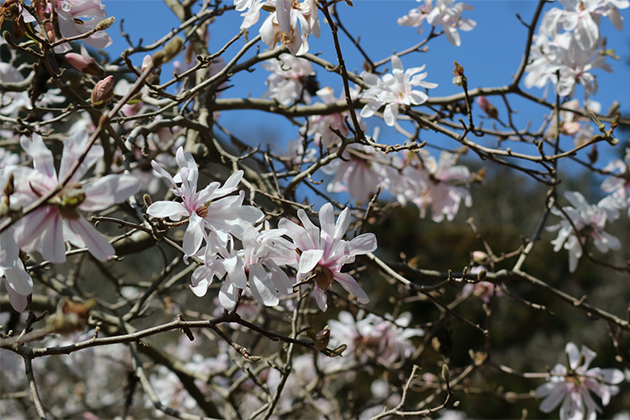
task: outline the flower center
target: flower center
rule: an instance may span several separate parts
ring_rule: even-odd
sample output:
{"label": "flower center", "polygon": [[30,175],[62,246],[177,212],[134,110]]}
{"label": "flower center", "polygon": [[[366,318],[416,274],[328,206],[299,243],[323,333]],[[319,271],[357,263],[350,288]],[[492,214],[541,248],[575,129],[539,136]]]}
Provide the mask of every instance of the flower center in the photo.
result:
{"label": "flower center", "polygon": [[80,216],[76,208],[83,203],[86,197],[85,192],[80,183],[70,183],[65,186],[54,196],[48,202],[56,207],[64,218],[70,220],[77,220]]}
{"label": "flower center", "polygon": [[323,266],[317,265],[313,270],[313,274],[315,275],[314,279],[319,288],[325,291],[331,286],[334,280],[334,276],[332,272],[329,268]]}

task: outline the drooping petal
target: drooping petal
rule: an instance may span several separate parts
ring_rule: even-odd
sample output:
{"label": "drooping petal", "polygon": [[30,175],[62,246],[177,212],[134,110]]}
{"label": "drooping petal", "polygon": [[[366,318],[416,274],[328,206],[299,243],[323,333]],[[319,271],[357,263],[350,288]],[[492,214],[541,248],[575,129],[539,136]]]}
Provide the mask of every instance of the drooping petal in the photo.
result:
{"label": "drooping petal", "polygon": [[365,304],[369,303],[369,298],[364,290],[363,290],[352,276],[346,273],[334,273],[334,277],[341,285],[344,289],[356,297],[359,302]]}
{"label": "drooping petal", "polygon": [[115,256],[115,250],[108,240],[100,233],[83,217],[79,217],[78,219],[66,221],[70,230],[84,241],[85,245],[93,256],[100,261],[107,261]]}

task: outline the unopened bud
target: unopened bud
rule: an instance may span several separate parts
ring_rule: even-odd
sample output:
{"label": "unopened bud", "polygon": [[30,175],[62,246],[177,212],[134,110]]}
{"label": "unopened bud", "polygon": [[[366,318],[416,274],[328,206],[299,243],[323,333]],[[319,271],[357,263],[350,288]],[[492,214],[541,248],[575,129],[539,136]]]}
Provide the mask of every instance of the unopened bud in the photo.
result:
{"label": "unopened bud", "polygon": [[607,116],[612,116],[618,113],[618,112],[620,105],[619,101],[614,101],[612,105],[610,107],[608,111]]}
{"label": "unopened bud", "polygon": [[173,59],[181,50],[183,44],[183,40],[179,37],[175,37],[170,41],[165,46],[162,51],[156,52],[153,56],[153,63],[155,67],[159,67],[164,64]]}
{"label": "unopened bud", "polygon": [[91,56],[88,54],[86,49],[82,45],[82,54],[72,53],[67,53],[65,56],[66,60],[71,66],[80,71],[84,73],[89,74],[96,76],[100,76],[102,74],[102,70]]}
{"label": "unopened bud", "polygon": [[106,18],[97,24],[95,28],[96,31],[103,31],[107,29],[111,26],[112,26],[115,21],[115,17],[111,16]]}
{"label": "unopened bud", "polygon": [[149,66],[153,60],[151,56],[150,55],[146,55],[143,60],[141,70],[142,73],[146,72],[145,71]]}
{"label": "unopened bud", "polygon": [[497,119],[498,117],[498,110],[494,106],[485,96],[481,95],[476,98],[477,105],[478,104],[481,108],[489,117],[493,119]]}
{"label": "unopened bud", "polygon": [[488,263],[489,262],[489,258],[488,254],[482,251],[473,251],[471,254],[471,258],[473,262],[480,265],[484,265]]}
{"label": "unopened bud", "polygon": [[462,76],[455,76],[452,81],[455,86],[461,87],[463,84],[463,80]]}
{"label": "unopened bud", "polygon": [[153,202],[149,194],[144,194],[143,196],[143,200],[145,205],[147,208],[151,206]]}
{"label": "unopened bud", "polygon": [[113,90],[115,82],[114,77],[110,75],[104,79],[98,82],[92,92],[91,102],[94,107],[101,105],[107,102],[114,97],[114,92]]}
{"label": "unopened bud", "polygon": [[450,379],[450,372],[449,368],[447,364],[444,364],[442,367],[442,377],[447,383]]}
{"label": "unopened bud", "polygon": [[317,333],[314,340],[314,346],[316,350],[320,351],[324,350],[327,346],[330,340],[330,329],[328,325],[325,328]]}
{"label": "unopened bud", "polygon": [[4,188],[4,195],[9,196],[11,196],[14,192],[15,191],[14,186],[14,177],[13,173],[11,173],[8,178],[7,182]]}

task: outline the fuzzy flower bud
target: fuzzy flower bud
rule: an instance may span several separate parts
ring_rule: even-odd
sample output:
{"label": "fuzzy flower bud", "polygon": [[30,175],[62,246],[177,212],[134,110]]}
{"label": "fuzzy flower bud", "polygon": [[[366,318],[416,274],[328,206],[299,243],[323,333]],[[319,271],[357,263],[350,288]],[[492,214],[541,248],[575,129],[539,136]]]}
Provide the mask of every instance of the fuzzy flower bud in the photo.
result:
{"label": "fuzzy flower bud", "polygon": [[114,92],[113,90],[115,82],[114,77],[110,75],[104,79],[98,82],[92,92],[91,102],[94,107],[101,105],[107,102],[114,97]]}
{"label": "fuzzy flower bud", "polygon": [[473,251],[471,254],[471,258],[473,262],[478,264],[480,265],[484,265],[488,263],[489,259],[489,258],[488,254],[482,251]]}
{"label": "fuzzy flower bud", "polygon": [[324,350],[327,346],[330,340],[330,327],[327,325],[325,328],[317,333],[314,340],[314,346],[316,350],[320,351]]}
{"label": "fuzzy flower bud", "polygon": [[153,56],[153,63],[155,67],[159,67],[164,64],[168,62],[177,56],[182,49],[183,41],[180,37],[176,37],[169,41],[166,45],[161,51],[156,52]]}
{"label": "fuzzy flower bud", "polygon": [[102,71],[93,58],[88,54],[86,49],[82,45],[82,54],[72,53],[67,53],[65,56],[66,60],[71,66],[80,71],[84,73],[93,75],[99,77],[102,73]]}
{"label": "fuzzy flower bud", "polygon": [[493,119],[497,119],[498,117],[498,111],[494,105],[492,105],[486,97],[481,95],[476,98],[476,102],[481,108],[489,117]]}

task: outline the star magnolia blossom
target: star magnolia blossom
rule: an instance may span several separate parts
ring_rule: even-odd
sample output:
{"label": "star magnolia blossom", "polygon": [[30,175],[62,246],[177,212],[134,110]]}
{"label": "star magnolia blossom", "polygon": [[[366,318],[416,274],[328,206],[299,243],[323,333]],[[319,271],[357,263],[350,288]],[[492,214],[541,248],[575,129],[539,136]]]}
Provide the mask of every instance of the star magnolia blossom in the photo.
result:
{"label": "star magnolia blossom", "polygon": [[462,199],[466,207],[472,207],[472,198],[468,189],[471,176],[469,169],[462,165],[455,165],[458,155],[447,152],[442,152],[439,162],[432,156],[425,152],[420,155],[422,161],[417,163],[414,158],[405,164],[400,175],[389,171],[392,182],[391,193],[395,195],[399,202],[404,205],[410,200],[419,207],[421,219],[425,217],[427,208],[431,207],[433,220],[438,223],[444,220],[444,216],[449,221],[453,220],[458,211]]}
{"label": "star magnolia blossom", "polygon": [[[554,251],[557,252],[563,247],[569,251],[569,266],[570,272],[575,272],[578,262],[583,252],[583,247],[586,243],[588,238],[592,237],[594,245],[603,253],[611,249],[619,249],[622,245],[617,238],[604,231],[607,218],[607,210],[599,206],[588,204],[585,198],[578,192],[567,192],[563,195],[574,207],[563,207],[564,213],[555,208],[551,209],[552,213],[563,218],[560,223],[546,228],[547,231],[558,231],[558,237],[551,242],[554,246]],[[565,212],[571,221],[566,220]]]}
{"label": "star magnolia blossom", "polygon": [[[345,119],[350,115],[347,111],[341,113],[337,113],[325,115],[314,115],[309,118],[307,136],[313,136],[314,142],[317,146],[322,146],[326,148],[336,143],[340,142],[339,136],[331,130],[336,130],[340,132],[342,136],[347,137],[350,133],[345,123]],[[329,87],[324,87],[315,93],[324,104],[332,104],[338,101],[335,97],[333,89]],[[356,99],[358,94],[357,89],[350,88],[350,95],[352,100]],[[366,127],[362,119],[357,115],[358,121],[361,129],[365,131]],[[339,100],[345,100],[345,96],[343,93]],[[302,128],[301,133],[304,133]]]}
{"label": "star magnolia blossom", "polygon": [[280,103],[287,106],[291,105],[297,101],[301,101],[307,104],[310,103],[310,96],[305,86],[308,77],[316,75],[310,62],[304,59],[298,58],[283,52],[278,59],[269,60],[261,65],[273,74],[267,79],[268,91],[262,96],[275,99]]}
{"label": "star magnolia blossom", "polygon": [[470,19],[462,18],[461,15],[464,10],[472,10],[475,8],[465,3],[455,4],[455,0],[437,0],[434,7],[427,17],[427,22],[433,26],[437,26],[442,25],[445,35],[451,44],[455,46],[461,46],[460,36],[457,30],[470,31],[476,26],[476,22]]}
{"label": "star magnolia blossom", "polygon": [[294,248],[290,242],[280,237],[286,233],[280,229],[270,229],[268,225],[264,231],[254,227],[247,227],[242,238],[243,250],[234,250],[234,244],[232,240],[225,246],[212,234],[206,236],[207,245],[200,253],[205,264],[196,269],[192,276],[192,291],[198,296],[204,296],[215,275],[219,278],[226,277],[219,293],[219,301],[222,307],[230,311],[235,309],[240,294],[249,284],[249,289],[256,300],[267,306],[276,306],[279,302],[279,298],[292,292],[292,282],[280,266],[297,262],[292,252]]}
{"label": "star magnolia blossom", "polygon": [[156,218],[168,218],[174,221],[178,221],[188,217],[188,225],[185,232],[182,247],[186,255],[193,255],[198,251],[202,244],[204,236],[203,228],[214,230],[223,243],[227,244],[228,234],[234,234],[241,238],[246,227],[262,218],[264,213],[254,207],[243,205],[244,197],[243,192],[236,196],[227,196],[237,190],[237,186],[242,178],[244,171],[238,170],[228,178],[222,188],[219,182],[213,182],[197,193],[197,184],[199,172],[196,162],[190,153],[185,152],[181,146],[177,151],[176,158],[180,171],[174,178],[156,162],[152,161],[155,174],[168,180],[171,184],[173,194],[180,198],[182,202],[163,201],[154,202],[147,210],[147,214]]}
{"label": "star magnolia blossom", "polygon": [[425,88],[436,88],[437,84],[423,81],[427,73],[416,74],[424,69],[425,65],[415,68],[411,68],[404,71],[400,58],[394,55],[391,59],[392,69],[392,74],[387,74],[380,78],[372,73],[364,72],[360,75],[365,83],[370,87],[359,96],[370,101],[363,108],[360,114],[363,118],[370,117],[383,106],[385,106],[383,117],[387,126],[393,126],[398,118],[399,106],[404,106],[409,107],[415,105],[420,105],[428,100],[428,96],[424,93],[416,90],[411,90],[415,86],[419,86]]}
{"label": "star magnolia blossom", "polygon": [[423,2],[425,3],[416,8],[410,10],[407,15],[397,19],[397,23],[402,26],[418,27],[418,34],[422,34],[422,22],[427,19],[428,16],[432,9],[432,0],[417,0],[417,2]]}
{"label": "star magnolia blossom", "polygon": [[410,313],[402,313],[394,322],[389,314],[382,318],[374,314],[366,314],[360,310],[355,319],[349,312],[343,311],[339,313],[338,321],[334,320],[330,322],[332,334],[329,346],[333,348],[344,343],[348,346],[346,352],[352,354],[364,364],[371,359],[379,359],[387,363],[393,363],[400,359],[408,357],[417,349],[410,340],[411,337],[419,337],[424,335],[424,331],[419,328],[407,328],[412,318]]}
{"label": "star magnolia blossom", "polygon": [[[366,145],[349,145],[344,152],[344,159],[338,159],[321,169],[328,174],[334,174],[333,180],[328,184],[327,191],[332,192],[342,192],[346,191],[360,203],[367,203],[376,192],[379,186],[386,190],[387,184],[386,171],[384,165],[386,162],[383,154],[377,152],[374,147]],[[377,139],[379,131],[377,126],[373,137],[374,142]]]}
{"label": "star magnolia blossom", "polygon": [[[92,146],[84,161],[62,189],[50,199],[48,203],[22,218],[15,229],[15,239],[20,248],[26,252],[39,251],[46,260],[55,263],[65,262],[65,240],[80,248],[87,247],[90,253],[101,262],[110,259],[115,255],[114,247],[78,211],[93,211],[102,210],[125,200],[139,190],[140,182],[132,175],[108,175],[99,179],[92,183],[80,183],[81,179],[104,154],[101,146]],[[32,141],[23,136],[20,142],[22,147],[28,155],[32,157],[34,169],[26,168],[17,168],[14,172],[16,180],[16,196],[24,207],[44,195],[57,188],[60,180],[65,178],[72,166],[84,152],[89,140],[85,126],[76,123],[71,130],[70,136],[65,142],[58,176],[54,164],[53,154],[45,145],[40,135],[34,133]]]}
{"label": "star magnolia blossom", "polygon": [[604,406],[609,404],[610,398],[618,393],[620,388],[616,385],[624,380],[624,373],[617,369],[588,368],[590,364],[597,354],[583,345],[580,352],[575,344],[570,342],[566,346],[565,350],[568,356],[569,366],[557,364],[550,373],[549,382],[540,386],[536,390],[536,397],[544,398],[540,406],[540,410],[545,413],[552,412],[561,402],[560,415],[560,420],[574,420],[583,419],[594,420],[601,410],[591,396],[589,390],[600,397]]}
{"label": "star magnolia blossom", "polygon": [[335,280],[345,289],[356,297],[361,304],[369,302],[368,296],[351,275],[340,272],[343,265],[354,262],[355,256],[365,254],[374,251],[377,247],[375,235],[371,233],[361,234],[350,241],[346,241],[342,239],[350,223],[350,210],[346,208],[341,213],[335,224],[334,213],[331,203],[325,203],[319,211],[319,217],[321,229],[313,224],[302,209],[298,210],[298,216],[303,225],[302,227],[286,219],[280,221],[279,228],[285,230],[287,235],[292,239],[300,253],[297,278],[298,283],[312,276],[315,282],[313,293],[320,309],[324,311],[327,309],[327,300],[325,292]]}
{"label": "star magnolia blossom", "polygon": [[599,27],[601,23],[601,16],[608,17],[617,30],[623,30],[623,19],[619,13],[619,9],[624,9],[630,7],[630,2],[626,0],[560,0],[565,9],[552,8],[545,14],[539,31],[553,38],[561,29],[571,33],[578,45],[583,50],[587,50],[596,45],[600,38]]}

